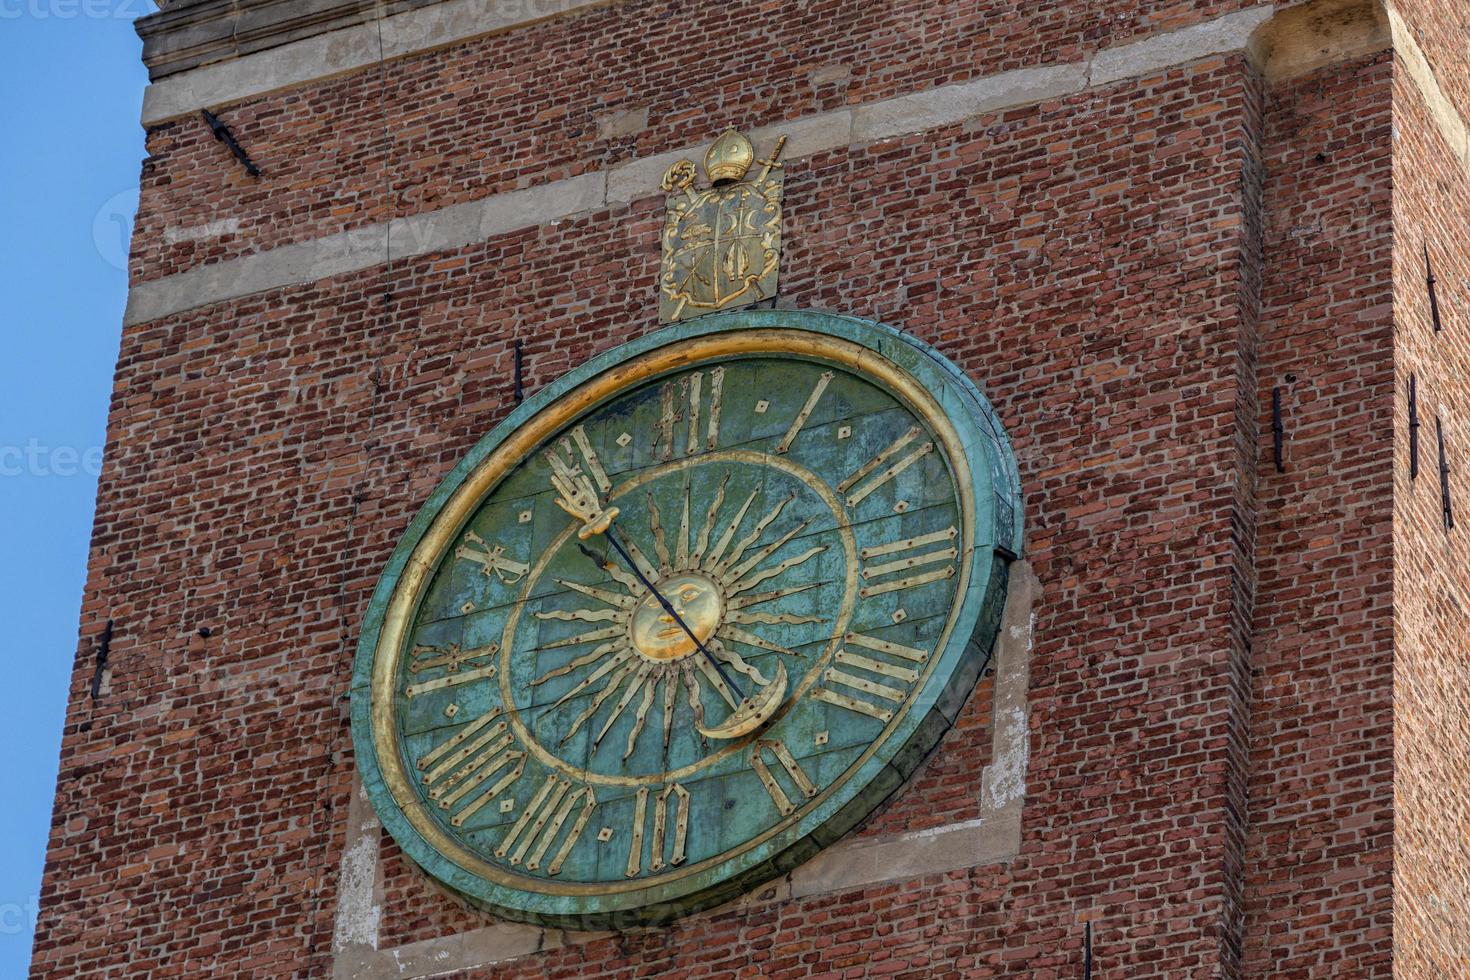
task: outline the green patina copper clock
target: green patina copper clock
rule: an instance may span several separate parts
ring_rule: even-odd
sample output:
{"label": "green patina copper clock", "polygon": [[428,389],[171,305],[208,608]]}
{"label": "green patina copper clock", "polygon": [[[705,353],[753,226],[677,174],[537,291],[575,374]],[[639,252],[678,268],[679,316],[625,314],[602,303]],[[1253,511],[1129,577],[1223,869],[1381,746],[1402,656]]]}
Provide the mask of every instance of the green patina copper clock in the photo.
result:
{"label": "green patina copper clock", "polygon": [[353,729],[364,784],[384,824],[409,857],[467,899],[509,918],[584,929],[645,923],[711,906],[788,870],[854,827],[897,790],[956,717],[987,656],[1003,605],[1008,562],[1021,551],[1020,502],[1014,459],[995,415],[964,374],[929,347],[876,323],[813,313],[764,310],[716,315],[657,332],[597,358],[527,401],[478,445],[435,492],[389,561],[364,624],[352,689]]}

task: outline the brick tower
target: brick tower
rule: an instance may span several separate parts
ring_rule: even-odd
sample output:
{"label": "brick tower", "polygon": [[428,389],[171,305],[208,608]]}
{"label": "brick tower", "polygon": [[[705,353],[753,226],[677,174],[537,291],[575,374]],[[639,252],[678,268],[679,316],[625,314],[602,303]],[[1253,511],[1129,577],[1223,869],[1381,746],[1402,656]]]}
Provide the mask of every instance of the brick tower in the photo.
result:
{"label": "brick tower", "polygon": [[[152,79],[142,113],[148,136],[126,307],[32,968],[35,976],[804,976],[1263,977],[1470,977],[1470,253],[1470,16],[1461,0],[1090,0],[1074,3],[926,0],[698,4],[668,0],[173,1],[138,25]],[[727,905],[659,927],[594,933],[505,922],[469,906],[408,860],[380,825],[358,778],[347,703],[354,649],[379,570],[434,487],[516,403],[601,352],[657,327],[664,170],[728,128],[786,142],[779,308],[832,311],[885,322],[933,345],[980,384],[1016,447],[1027,532],[990,666],[937,751],[875,817],[798,868]]]}

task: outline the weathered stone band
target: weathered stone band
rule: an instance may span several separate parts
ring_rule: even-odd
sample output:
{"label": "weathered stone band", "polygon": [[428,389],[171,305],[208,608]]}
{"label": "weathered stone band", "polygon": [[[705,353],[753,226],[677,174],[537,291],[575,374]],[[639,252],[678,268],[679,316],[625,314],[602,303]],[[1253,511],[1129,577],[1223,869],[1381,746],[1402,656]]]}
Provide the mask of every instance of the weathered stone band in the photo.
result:
{"label": "weathered stone band", "polygon": [[332,78],[391,60],[607,5],[612,0],[443,0],[425,7],[384,15],[379,4],[357,15],[361,22],[173,74],[157,80],[145,89],[141,122],[146,127],[192,112]]}
{"label": "weathered stone band", "polygon": [[[632,161],[614,168],[510,192],[201,266],[167,277],[136,284],[130,292],[124,323],[134,324],[271,289],[302,284],[383,264],[385,254],[406,258],[463,247],[515,229],[548,223],[604,207],[659,194],[659,180],[669,165],[702,149],[693,146]],[[1246,50],[1254,31],[1271,16],[1271,7],[1257,7],[1173,32],[1165,44],[1157,36],[1102,52],[1089,59],[1062,65],[1020,69],[859,106],[816,114],[756,131],[750,135],[760,145],[787,134],[786,160],[960,123],[975,116],[1081,92],[1093,86],[1141,76],[1214,55]]]}
{"label": "weathered stone band", "polygon": [[[1430,114],[1461,165],[1470,173],[1470,130],[1440,86],[1425,55],[1395,10],[1386,8],[1392,39],[1371,28],[1354,34],[1335,50],[1318,38],[1265,37],[1270,48],[1262,51],[1263,27],[1274,17],[1271,6],[1260,6],[1095,53],[1091,58],[1062,65],[1020,69],[840,110],[815,114],[753,132],[759,142],[788,134],[787,160],[960,123],[979,115],[1030,104],[1154,73],[1218,54],[1246,52],[1289,75],[1328,61],[1393,46],[1422,94]],[[698,150],[691,146],[586,174],[229,259],[132,286],[123,323],[131,325],[257,293],[375,267],[389,254],[402,259],[464,247],[520,228],[536,226],[659,193],[658,180],[671,163]],[[344,42],[344,53],[299,65],[287,52],[347,33],[340,31],[172,77],[148,89],[169,85],[170,114],[245,96],[229,81],[262,70],[251,82],[256,94],[323,77],[321,72],[340,66],[343,72],[363,54],[358,44]],[[415,44],[444,43],[469,34],[453,34],[446,18],[436,32],[425,27],[417,34],[395,28],[393,51],[399,56],[417,50]],[[492,0],[454,0],[383,19],[384,24],[461,4],[488,5]],[[1376,13],[1376,0],[1352,0]],[[374,34],[370,61],[378,56]],[[477,29],[488,22],[470,17]]]}

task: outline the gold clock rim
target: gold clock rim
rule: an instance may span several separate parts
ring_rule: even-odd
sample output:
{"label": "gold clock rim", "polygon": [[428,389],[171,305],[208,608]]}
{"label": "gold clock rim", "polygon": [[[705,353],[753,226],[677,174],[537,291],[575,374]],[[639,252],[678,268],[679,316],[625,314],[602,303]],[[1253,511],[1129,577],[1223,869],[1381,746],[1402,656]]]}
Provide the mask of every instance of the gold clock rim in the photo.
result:
{"label": "gold clock rim", "polygon": [[[462,869],[502,887],[557,896],[593,895],[612,896],[661,887],[731,860],[771,839],[824,803],[848,778],[837,780],[788,815],[735,848],[657,876],[625,882],[560,882],[510,873],[479,857],[439,827],[418,797],[398,751],[394,722],[397,670],[407,632],[439,560],[484,498],[508,473],[572,421],[628,388],[713,359],[789,354],[847,369],[884,384],[929,426],[944,447],[960,499],[963,548],[955,599],[935,650],[946,648],[968,591],[974,547],[975,498],[970,463],[957,430],[932,394],[899,366],[870,348],[845,339],[788,327],[770,327],[717,333],[682,339],[635,356],[577,386],[518,427],[476,466],[443,506],[407,560],[387,606],[373,655],[370,714],[374,748],[382,779],[404,817],[426,844]],[[847,773],[861,768],[890,737],[915,702],[912,697],[899,706],[881,735],[848,767]],[[926,664],[916,690],[924,689],[942,657],[936,655]]]}

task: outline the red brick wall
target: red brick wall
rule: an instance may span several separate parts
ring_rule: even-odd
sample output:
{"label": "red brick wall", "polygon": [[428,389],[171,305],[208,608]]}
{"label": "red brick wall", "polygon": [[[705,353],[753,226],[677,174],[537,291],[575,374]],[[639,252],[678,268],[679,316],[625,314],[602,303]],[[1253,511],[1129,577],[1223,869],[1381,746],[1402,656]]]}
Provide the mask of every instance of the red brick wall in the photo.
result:
{"label": "red brick wall", "polygon": [[[1462,164],[1453,158],[1411,77],[1399,66],[1394,76],[1394,177],[1396,389],[1394,404],[1395,699],[1394,740],[1397,818],[1394,863],[1394,923],[1399,971],[1413,977],[1463,976],[1470,961],[1470,753],[1470,517],[1470,231],[1470,184]],[[1431,51],[1459,44],[1463,63],[1463,36],[1454,35],[1458,4],[1425,4],[1422,26]],[[1447,533],[1442,522],[1435,426],[1436,414],[1443,420],[1457,528]],[[1417,378],[1421,422],[1418,478],[1410,480],[1407,391],[1410,374]],[[1444,332],[1434,334],[1431,324],[1423,252],[1426,243],[1434,264]]]}
{"label": "red brick wall", "polygon": [[[1031,669],[1031,753],[1020,856],[1004,865],[699,917],[662,931],[601,940],[512,963],[515,975],[623,976],[676,968],[690,975],[808,976],[851,968],[913,975],[1079,976],[1083,917],[1094,917],[1099,977],[1233,975],[1318,926],[1309,913],[1282,924],[1278,902],[1317,901],[1318,884],[1277,847],[1284,839],[1311,860],[1346,861],[1329,845],[1293,838],[1296,816],[1272,798],[1271,768],[1353,766],[1343,779],[1379,777],[1355,809],[1352,793],[1321,784],[1311,809],[1344,817],[1381,854],[1383,775],[1350,722],[1369,717],[1383,678],[1339,675],[1293,624],[1339,610],[1349,626],[1336,643],[1364,664],[1387,655],[1371,582],[1385,581],[1387,401],[1386,131],[1386,67],[1359,63],[1266,96],[1241,57],[1220,58],[915,136],[794,161],[788,170],[782,303],[887,319],[936,344],[981,381],[1015,441],[1027,503],[1028,554],[1042,583]],[[652,324],[661,194],[460,250],[231,301],[125,330],[67,722],[35,973],[326,974],[353,764],[343,697],[361,614],[382,563],[429,490],[509,408],[511,340],[525,339],[530,389]],[[502,76],[535,60],[514,54],[533,37],[572,58],[573,20],[408,60],[389,80],[403,209],[421,209],[694,141],[689,118],[750,125],[1089,49],[1103,39],[1241,4],[1021,5],[995,2],[964,20],[910,16],[903,34],[867,4],[802,7],[831,37],[775,73],[696,49],[679,59],[670,27],[649,19],[647,46],[610,76],[528,92]],[[153,132],[133,264],[144,279],[237,252],[381,218],[376,75],[370,72],[231,109],[241,136],[272,131],[265,182],[247,192],[187,120]],[[913,784],[862,832],[878,834],[972,818],[990,744],[988,684]],[[449,934],[479,921],[411,870],[386,840],[385,943]],[[1260,469],[1260,420],[1274,374],[1300,362],[1289,466],[1283,478]],[[163,247],[161,227],[241,215],[251,234],[210,255]],[[1349,907],[1334,924],[1383,918],[1382,864],[1330,884]],[[605,108],[656,103],[643,138],[599,143],[587,126]],[[1339,679],[1345,701],[1331,746],[1301,727],[1293,694],[1333,705]],[[114,619],[111,689],[94,704],[87,695],[96,635]],[[1355,219],[1343,236],[1297,236],[1286,214]],[[858,68],[838,89],[800,88],[816,65],[848,59]],[[506,135],[529,105],[563,107],[524,145]],[[1361,935],[1363,973],[1382,972],[1387,932]],[[689,73],[694,112],[677,118],[669,86]],[[1349,546],[1316,539],[1352,533],[1367,569],[1340,565]],[[1340,350],[1333,322],[1345,313],[1368,318]],[[687,11],[710,31],[733,15],[730,6]],[[623,6],[586,15],[624,38]],[[1326,139],[1329,161],[1293,171],[1292,161]],[[913,46],[844,56],[880,36]],[[1252,739],[1281,733],[1264,756]],[[1318,432],[1326,417],[1357,429]]]}
{"label": "red brick wall", "polygon": [[[1270,91],[1266,119],[1264,288],[1259,367],[1257,594],[1254,620],[1245,976],[1278,977],[1389,975],[1393,823],[1392,660],[1392,426],[1393,366],[1390,54],[1316,71]],[[1277,472],[1271,443],[1272,391],[1281,389],[1285,472]]]}
{"label": "red brick wall", "polygon": [[[747,128],[1024,67],[1076,61],[1101,47],[1253,6],[1256,0],[1093,0],[1087,3],[1033,3],[1014,0],[906,0],[875,4],[789,0],[760,5],[624,0],[604,8],[393,62],[385,74],[369,68],[332,81],[241,102],[220,113],[267,176],[259,181],[246,177],[195,114],[151,128],[131,265],[134,281],[157,278],[201,264],[384,220],[391,169],[392,215],[413,214],[507,190],[592,171],[708,140],[723,126]],[[223,218],[240,219],[238,234],[168,245],[163,229],[196,227]],[[635,136],[601,137],[598,120],[620,111],[646,110],[648,126]]]}
{"label": "red brick wall", "polygon": [[[861,150],[828,154],[789,172],[785,302],[890,319],[933,341],[983,381],[1015,440],[1031,511],[1029,553],[1048,591],[1039,614],[1031,699],[1034,739],[1022,857],[1011,867],[973,875],[960,909],[998,888],[990,913],[1000,925],[981,929],[929,969],[1079,968],[1080,915],[1099,913],[1098,951],[1130,976],[1166,975],[1222,957],[1221,934],[1231,920],[1224,864],[1240,859],[1231,828],[1232,757],[1242,706],[1232,587],[1232,512],[1241,478],[1236,450],[1241,277],[1246,274],[1243,151],[1257,96],[1241,62],[1216,59],[1147,87],[1128,85]],[[836,957],[892,945],[888,930],[862,917],[891,887],[692,922],[641,942],[638,964],[669,957],[697,975],[713,975],[734,963],[757,963],[810,929],[818,909],[862,936],[808,962],[832,969]],[[876,824],[888,830],[972,817],[990,732],[977,725],[966,742],[957,737]],[[460,910],[402,864],[388,844],[391,874],[384,939],[397,942],[448,934],[467,922]],[[788,924],[714,960],[701,954],[709,928],[738,931],[774,917]],[[581,975],[617,975],[616,941],[559,953]],[[951,752],[970,777],[968,797],[932,779],[935,767],[952,768]],[[1161,183],[1155,161],[1166,146],[1181,154],[1181,173]],[[1158,129],[1141,138],[1135,120],[1141,104],[1159,115]],[[900,960],[916,970],[928,940],[916,935]],[[877,203],[902,193],[908,204],[897,218]],[[962,935],[974,929],[948,920],[942,928]],[[1035,223],[1046,231],[1032,238],[1019,230]],[[1110,285],[1099,291],[1098,269],[1107,269]],[[652,257],[652,237],[634,247]]]}
{"label": "red brick wall", "polygon": [[[1465,43],[1470,34],[1470,6],[1455,0],[1393,0],[1393,6],[1414,34],[1416,41],[1433,67],[1439,84],[1462,118],[1470,119],[1470,47]],[[1421,94],[1410,92],[1415,100],[1422,100]]]}

